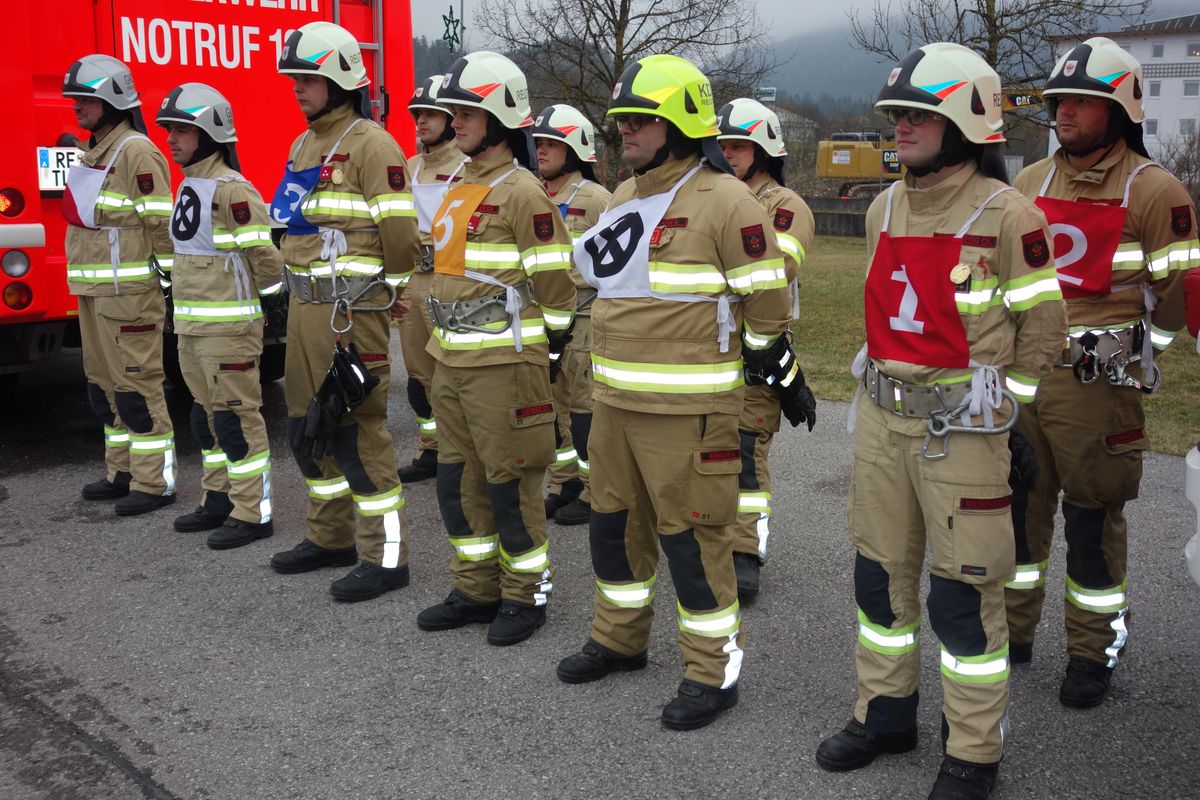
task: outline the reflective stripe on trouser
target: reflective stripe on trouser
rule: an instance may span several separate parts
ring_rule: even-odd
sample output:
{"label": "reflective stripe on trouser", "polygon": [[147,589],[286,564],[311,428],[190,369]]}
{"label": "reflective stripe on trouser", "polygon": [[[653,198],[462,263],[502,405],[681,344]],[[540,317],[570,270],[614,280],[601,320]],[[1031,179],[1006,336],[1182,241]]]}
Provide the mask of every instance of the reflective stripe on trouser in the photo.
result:
{"label": "reflective stripe on trouser", "polygon": [[449,566],[457,589],[482,603],[504,599],[527,605],[544,605],[553,588],[541,491],[546,466],[553,460],[553,411],[547,408],[530,414],[527,410],[550,404],[550,387],[546,366],[524,363],[452,368],[439,362],[435,368],[432,399],[440,425],[437,489],[439,505],[453,552]]}
{"label": "reflective stripe on trouser", "polygon": [[[432,396],[432,383],[436,360],[427,352],[426,347],[433,331],[433,321],[426,302],[433,279],[433,273],[415,270],[404,291],[405,300],[411,308],[399,324],[402,352],[408,377],[414,378],[422,385],[427,399]],[[432,415],[424,418],[417,412],[418,432],[417,456],[428,450],[438,451],[438,440],[436,422]]]}
{"label": "reflective stripe on trouser", "polygon": [[[684,659],[684,677],[709,686],[729,687],[739,680],[744,646],[728,526],[735,520],[737,504],[737,417],[728,414],[692,415],[646,414],[597,403],[588,447],[593,469],[590,544],[596,582],[592,639],[618,653],[633,655],[647,649],[653,614],[653,601],[660,545],[667,557],[677,596],[678,643]],[[702,459],[702,452],[719,454]]]}
{"label": "reflective stripe on trouser", "polygon": [[214,446],[206,450],[201,440],[203,470],[201,484],[205,491],[225,492],[233,504],[232,518],[251,523],[264,523],[272,520],[271,478],[269,444],[266,427],[261,412],[261,388],[259,377],[263,322],[254,322],[252,332],[243,336],[199,336],[182,334],[178,336],[179,363],[185,382],[205,416],[204,423]]}
{"label": "reflective stripe on trouser", "polygon": [[[1124,504],[1137,497],[1142,471],[1142,452],[1148,445],[1141,393],[1099,381],[1087,386],[1077,381],[1071,368],[1056,367],[1041,381],[1035,401],[1023,407],[1017,428],[1034,447],[1039,465],[1037,485],[1027,494],[1017,490],[1012,504],[1018,568],[1009,583],[1006,598],[1011,641],[1032,643],[1045,598],[1045,567],[1049,561],[1061,491],[1067,554],[1064,612],[1068,654],[1115,667],[1128,639],[1129,607],[1125,592],[1127,540]],[[1039,567],[1040,581],[1028,580]]]}
{"label": "reflective stripe on trouser", "polygon": [[[129,441],[119,442],[120,432],[106,438],[105,456],[107,477],[111,480],[119,472],[131,472],[131,489],[155,495],[174,493],[175,463],[172,428],[163,393],[162,341],[165,307],[160,288],[156,284],[144,292],[111,296],[78,296],[84,371],[88,381],[102,391],[112,420],[104,419],[106,427],[129,434]],[[94,409],[100,402],[96,396],[92,401]]]}
{"label": "reflective stripe on trouser", "polygon": [[769,534],[769,521],[771,513],[771,484],[768,466],[768,455],[773,434],[768,432],[739,431],[741,451],[741,470],[739,477],[738,516],[732,528],[734,552],[757,555],[762,560],[766,560]]}
{"label": "reflective stripe on trouser", "polygon": [[[590,463],[586,457],[587,447],[586,435],[581,442],[576,440],[580,424],[579,415],[591,416],[592,410],[592,377],[590,357],[591,341],[591,317],[577,316],[570,341],[561,357],[561,372],[552,387],[556,416],[558,453],[574,452],[574,458],[555,461],[547,471],[548,494],[560,493],[562,484],[570,480],[578,480],[584,485],[579,499],[590,503]],[[590,429],[590,419],[584,429]]]}
{"label": "reflective stripe on trouser", "polygon": [[[385,423],[390,378],[389,353],[390,321],[386,313],[356,313],[352,330],[341,335],[343,345],[354,342],[368,367],[381,380],[363,402],[343,417],[334,438],[333,453],[317,460],[296,458],[308,485],[307,539],[324,548],[337,549],[358,545],[361,560],[390,569],[408,564],[408,524],[396,468],[394,445]],[[289,306],[286,395],[289,418],[289,434],[301,423],[311,399],[329,369],[333,347],[329,304],[303,303],[293,296]]]}
{"label": "reflective stripe on trouser", "polygon": [[860,611],[855,657],[859,692],[854,717],[876,732],[896,731],[915,723],[920,672],[918,629],[921,616],[919,592],[927,543],[930,554],[930,622],[946,654],[942,661],[943,714],[948,727],[947,754],[968,761],[993,764],[1002,758],[1007,699],[1007,643],[1003,584],[1014,568],[1008,483],[1009,457],[1006,436],[952,435],[948,458],[932,461],[920,455],[925,433],[924,421],[894,417],[863,398],[858,404],[849,510],[851,540],[858,552],[854,569],[855,596]]}

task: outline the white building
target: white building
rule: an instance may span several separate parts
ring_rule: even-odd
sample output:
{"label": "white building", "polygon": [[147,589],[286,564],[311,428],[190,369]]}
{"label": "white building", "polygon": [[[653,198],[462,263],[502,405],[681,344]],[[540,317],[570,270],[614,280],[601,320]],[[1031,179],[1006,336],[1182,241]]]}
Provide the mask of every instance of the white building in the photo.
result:
{"label": "white building", "polygon": [[[1141,63],[1144,81],[1143,98],[1146,114],[1144,129],[1145,142],[1152,158],[1163,142],[1169,139],[1196,134],[1200,118],[1200,13],[1128,26],[1117,31],[1088,34],[1105,36],[1117,42]],[[1059,57],[1082,39],[1062,38],[1056,43]],[[1051,131],[1050,152],[1058,148],[1058,142]]]}

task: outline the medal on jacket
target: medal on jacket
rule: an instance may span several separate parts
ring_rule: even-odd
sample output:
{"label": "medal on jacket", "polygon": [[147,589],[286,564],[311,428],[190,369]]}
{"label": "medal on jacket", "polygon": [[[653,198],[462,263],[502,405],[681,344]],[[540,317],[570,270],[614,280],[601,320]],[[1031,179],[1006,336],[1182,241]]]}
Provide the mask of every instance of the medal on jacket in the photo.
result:
{"label": "medal on jacket", "polygon": [[954,284],[960,284],[967,280],[970,276],[970,267],[964,263],[959,263],[950,270],[950,281]]}
{"label": "medal on jacket", "polygon": [[338,185],[342,184],[344,181],[344,174],[341,168],[333,168],[331,176],[331,180],[333,184]]}

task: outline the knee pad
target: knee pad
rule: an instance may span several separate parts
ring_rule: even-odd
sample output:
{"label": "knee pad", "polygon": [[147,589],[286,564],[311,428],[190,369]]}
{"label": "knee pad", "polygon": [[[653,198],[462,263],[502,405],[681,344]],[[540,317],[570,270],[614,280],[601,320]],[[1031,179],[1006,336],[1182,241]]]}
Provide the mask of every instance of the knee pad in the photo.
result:
{"label": "knee pad", "polygon": [[439,461],[436,479],[436,493],[444,523],[450,536],[455,537],[465,537],[473,534],[464,512],[461,497],[461,486],[465,465],[461,462],[447,463]]}
{"label": "knee pad", "polygon": [[1083,508],[1063,501],[1062,507],[1065,521],[1065,536],[1067,543],[1067,573],[1072,579],[1085,588],[1106,588],[1114,583],[1103,554],[1102,541],[1106,512],[1104,508]]}
{"label": "knee pad", "polygon": [[966,656],[981,655],[986,652],[987,640],[980,615],[981,597],[975,585],[949,579],[930,574],[931,587],[927,602],[932,628],[946,650],[955,656]]}
{"label": "knee pad", "polygon": [[409,377],[407,384],[407,392],[408,402],[418,417],[429,418],[433,416],[433,410],[425,389],[421,382],[415,378]]}
{"label": "knee pad", "polygon": [[218,410],[213,412],[213,419],[216,437],[228,460],[236,462],[244,460],[248,455],[248,445],[244,437],[239,418],[236,413],[228,410]]}
{"label": "knee pad", "polygon": [[625,534],[629,510],[624,509],[616,512],[604,512],[592,511],[589,524],[589,546],[594,573],[599,579],[605,581],[634,581],[635,577],[628,559],[625,542]]}
{"label": "knee pad", "polygon": [[1011,515],[1014,533],[1016,564],[1029,563],[1033,560],[1029,550],[1026,530],[1026,516],[1028,509],[1029,490],[1017,484],[1013,489],[1011,500]]}
{"label": "knee pad", "polygon": [[191,430],[201,448],[207,450],[215,450],[216,442],[213,433],[210,429],[206,411],[200,404],[194,402],[189,414],[189,421]]}
{"label": "knee pad", "polygon": [[701,558],[700,547],[692,529],[679,533],[658,535],[662,547],[667,556],[678,599],[683,607],[696,611],[715,610],[718,604],[714,593],[708,583]]}
{"label": "knee pad", "polygon": [[139,392],[130,392],[116,391],[114,395],[117,412],[126,426],[133,432],[139,434],[146,434],[151,432],[154,426],[153,421],[144,397]]}
{"label": "knee pad", "polygon": [[757,434],[753,432],[739,430],[741,469],[739,476],[739,489],[743,491],[757,491],[759,487],[755,466],[755,449]]}
{"label": "knee pad", "polygon": [[357,442],[358,426],[353,424],[338,427],[335,432],[333,448],[333,455],[335,460],[350,486],[352,492],[359,494],[375,494],[379,490],[367,474],[359,455]]}
{"label": "knee pad", "polygon": [[570,413],[570,427],[573,443],[579,458],[586,462],[588,461],[587,447],[592,421],[592,413]]}
{"label": "knee pad", "polygon": [[300,471],[305,478],[312,480],[318,480],[324,477],[322,472],[310,455],[301,453],[295,448],[301,438],[301,432],[305,423],[305,417],[288,417],[287,421],[288,441],[294,457]]}
{"label": "knee pad", "polygon": [[534,544],[524,522],[521,507],[520,489],[521,479],[515,478],[500,484],[488,483],[486,489],[500,541],[507,553],[522,553],[532,549]]}
{"label": "knee pad", "polygon": [[112,427],[115,422],[115,414],[110,406],[106,395],[99,385],[92,383],[87,383],[87,393],[90,405],[96,417],[105,425]]}
{"label": "knee pad", "polygon": [[873,733],[896,733],[907,730],[915,725],[920,692],[915,692],[909,696],[903,697],[877,696],[868,701],[864,726]]}
{"label": "knee pad", "polygon": [[891,606],[889,586],[890,579],[888,574],[881,564],[864,556],[860,551],[856,556],[854,571],[854,583],[856,604],[872,623],[889,628],[895,622],[896,616]]}

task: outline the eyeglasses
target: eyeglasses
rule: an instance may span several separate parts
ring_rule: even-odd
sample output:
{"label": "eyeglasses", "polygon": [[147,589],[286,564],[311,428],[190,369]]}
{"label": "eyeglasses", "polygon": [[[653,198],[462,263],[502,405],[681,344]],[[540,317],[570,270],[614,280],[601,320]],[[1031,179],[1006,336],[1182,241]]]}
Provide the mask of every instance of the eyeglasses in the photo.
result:
{"label": "eyeglasses", "polygon": [[883,111],[885,117],[893,126],[903,119],[912,127],[920,127],[928,121],[943,119],[942,115],[922,109],[902,108],[888,108]]}
{"label": "eyeglasses", "polygon": [[661,117],[641,114],[618,114],[610,117],[618,128],[624,127],[628,127],[631,132],[638,132],[646,125],[655,122],[661,121]]}

